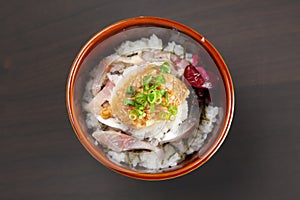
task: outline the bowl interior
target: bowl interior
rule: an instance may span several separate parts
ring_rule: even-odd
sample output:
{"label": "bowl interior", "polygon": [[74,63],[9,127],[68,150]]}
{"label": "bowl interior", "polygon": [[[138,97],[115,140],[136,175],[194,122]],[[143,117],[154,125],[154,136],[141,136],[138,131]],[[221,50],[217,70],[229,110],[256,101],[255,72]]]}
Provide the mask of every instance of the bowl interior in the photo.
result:
{"label": "bowl interior", "polygon": [[[116,171],[138,178],[146,178],[150,176],[148,172],[143,170],[135,171],[131,169],[126,165],[120,166],[108,160],[103,151],[99,145],[95,145],[95,141],[87,127],[85,120],[85,113],[82,107],[82,99],[84,90],[91,70],[105,57],[115,52],[115,49],[125,41],[134,41],[144,37],[149,37],[154,34],[160,38],[164,44],[173,41],[183,46],[185,51],[199,56],[199,65],[211,71],[218,79],[214,88],[209,91],[214,105],[218,106],[220,109],[218,120],[201,149],[195,153],[179,165],[175,167],[164,170],[161,174],[178,170],[190,165],[190,169],[185,169],[188,171],[192,170],[193,166],[200,165],[200,162],[204,163],[218,147],[228,131],[223,128],[228,125],[228,117],[225,116],[231,111],[228,105],[228,88],[225,87],[225,79],[224,74],[218,65],[214,56],[199,40],[203,38],[194,38],[189,36],[182,31],[173,27],[169,27],[165,25],[151,24],[144,24],[144,25],[114,28],[114,30],[106,29],[111,31],[107,34],[105,30],[96,35],[82,50],[75,60],[73,67],[73,73],[71,73],[70,83],[73,87],[70,87],[70,101],[72,101],[70,108],[73,111],[70,113],[75,131],[79,139],[91,154],[98,160],[108,167]],[[141,174],[148,174],[148,176],[142,176]],[[172,174],[176,177],[176,172]],[[135,177],[135,173],[139,174]],[[184,173],[182,170],[180,173]]]}

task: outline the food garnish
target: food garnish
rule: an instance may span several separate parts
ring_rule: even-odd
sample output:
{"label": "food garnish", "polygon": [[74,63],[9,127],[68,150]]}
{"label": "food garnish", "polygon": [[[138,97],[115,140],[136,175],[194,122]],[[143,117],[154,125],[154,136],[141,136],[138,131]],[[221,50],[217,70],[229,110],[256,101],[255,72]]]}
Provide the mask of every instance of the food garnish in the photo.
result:
{"label": "food garnish", "polygon": [[136,88],[131,85],[126,88],[126,96],[123,100],[124,105],[129,107],[129,112],[128,116],[130,120],[134,121],[134,120],[146,118],[148,114],[156,111],[156,107],[160,105],[160,110],[159,115],[161,120],[174,120],[177,113],[177,106],[169,104],[169,95],[165,88],[166,81],[163,74],[166,73],[170,73],[170,63],[165,62],[161,65],[156,67],[160,70],[160,74],[156,76],[151,75],[147,75],[143,76],[142,83],[142,88]]}

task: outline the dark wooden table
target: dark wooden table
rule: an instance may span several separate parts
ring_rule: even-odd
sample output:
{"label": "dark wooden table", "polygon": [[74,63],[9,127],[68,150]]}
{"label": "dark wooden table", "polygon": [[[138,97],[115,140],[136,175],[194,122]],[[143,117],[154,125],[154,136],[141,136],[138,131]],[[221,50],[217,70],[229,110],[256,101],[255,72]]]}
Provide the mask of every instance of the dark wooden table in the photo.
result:
{"label": "dark wooden table", "polygon": [[[125,1],[99,0],[73,1],[69,0],[33,1],[10,0],[1,2],[0,11],[0,180],[0,199],[140,199],[230,199],[245,200],[264,199],[281,200],[300,199],[300,63],[300,1],[286,1],[282,0],[266,1],[242,1],[238,0],[218,1],[209,0],[203,1],[149,1],[145,0]],[[77,139],[69,123],[65,105],[65,86],[69,70],[73,60],[84,43],[98,31],[114,22],[139,15],[150,15],[163,17],[178,21],[193,28],[202,34],[215,45],[225,59],[232,74],[236,93],[236,108],[232,127],[224,144],[211,160],[197,170],[185,176],[171,180],[158,182],[139,181],[124,177],[107,169],[90,156]]]}

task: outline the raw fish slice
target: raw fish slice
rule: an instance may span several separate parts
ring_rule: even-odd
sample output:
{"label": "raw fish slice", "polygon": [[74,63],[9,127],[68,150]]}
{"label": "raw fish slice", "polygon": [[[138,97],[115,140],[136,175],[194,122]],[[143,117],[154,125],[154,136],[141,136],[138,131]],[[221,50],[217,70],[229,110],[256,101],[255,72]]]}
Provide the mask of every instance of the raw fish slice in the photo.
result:
{"label": "raw fish slice", "polygon": [[99,143],[114,151],[119,152],[133,150],[148,150],[155,151],[158,149],[147,142],[141,141],[131,136],[124,134],[120,132],[112,131],[104,131],[98,130],[100,131],[95,131],[92,135]]}
{"label": "raw fish slice", "polygon": [[144,63],[146,61],[143,59],[138,55],[133,55],[135,56],[127,57],[119,57],[121,58],[117,61],[120,61],[126,63],[135,65]]}
{"label": "raw fish slice", "polygon": [[[185,67],[190,64],[189,62],[184,59],[182,59],[178,56],[170,52],[156,51],[146,51],[142,52],[141,56],[146,62],[151,63],[156,63],[156,64],[160,65],[164,63],[164,62],[168,62],[170,65],[171,73],[177,77],[178,77],[182,76]],[[161,64],[157,64],[159,63],[161,63]]]}
{"label": "raw fish slice", "polygon": [[145,51],[141,53],[141,56],[145,61],[150,62],[169,62],[171,61],[170,56],[171,54],[167,52],[157,51]]}
{"label": "raw fish slice", "polygon": [[168,52],[156,51],[146,51],[142,52],[141,56],[146,62],[150,64],[151,63],[159,65],[164,64],[162,63],[167,62],[170,64],[170,68],[172,72],[175,76],[178,73],[175,64],[176,64],[175,61],[177,60],[177,56]]}
{"label": "raw fish slice", "polygon": [[92,87],[92,92],[93,96],[96,96],[100,91],[104,81],[106,77],[102,75],[105,74],[110,70],[108,67],[112,62],[118,58],[119,58],[119,56],[115,54],[113,54],[111,55],[106,57],[101,61],[97,67],[97,69],[92,73],[96,75],[93,82]]}
{"label": "raw fish slice", "polygon": [[89,112],[99,115],[102,107],[101,106],[105,101],[109,101],[111,96],[112,91],[115,85],[110,81],[108,81],[105,86],[89,103],[84,106],[85,110],[86,110]]}
{"label": "raw fish slice", "polygon": [[177,71],[178,70],[182,69],[183,70],[190,64],[187,60],[183,59],[179,60],[181,61],[176,62],[175,66],[177,67]]}
{"label": "raw fish slice", "polygon": [[110,127],[121,130],[127,133],[129,131],[129,127],[125,125],[121,122],[115,118],[114,117],[106,119],[104,119],[100,116],[102,115],[96,115],[96,117],[98,120],[100,122]]}
{"label": "raw fish slice", "polygon": [[154,60],[153,59],[155,55],[155,52],[153,51],[144,51],[143,53],[142,51],[141,57],[146,61]]}

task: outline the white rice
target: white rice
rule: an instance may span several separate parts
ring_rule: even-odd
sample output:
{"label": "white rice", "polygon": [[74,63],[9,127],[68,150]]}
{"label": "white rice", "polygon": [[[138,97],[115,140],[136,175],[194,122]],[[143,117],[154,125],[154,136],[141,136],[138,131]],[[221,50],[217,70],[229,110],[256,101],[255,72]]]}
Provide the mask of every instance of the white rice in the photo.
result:
{"label": "white rice", "polygon": [[140,50],[149,49],[154,49],[161,50],[163,47],[162,42],[163,41],[156,36],[157,35],[151,35],[149,39],[147,38],[141,38],[140,40],[134,41],[127,41],[121,44],[121,46],[115,51],[120,55],[127,55]]}
{"label": "white rice", "polygon": [[118,153],[113,151],[108,151],[108,155],[114,162],[119,163],[125,163],[129,164],[133,167],[137,167],[137,166],[146,168],[151,170],[167,168],[168,167],[176,166],[178,161],[182,160],[182,156],[178,153],[174,147],[168,144],[163,147],[163,149],[159,152],[142,152],[138,153],[130,152],[122,152]]}

